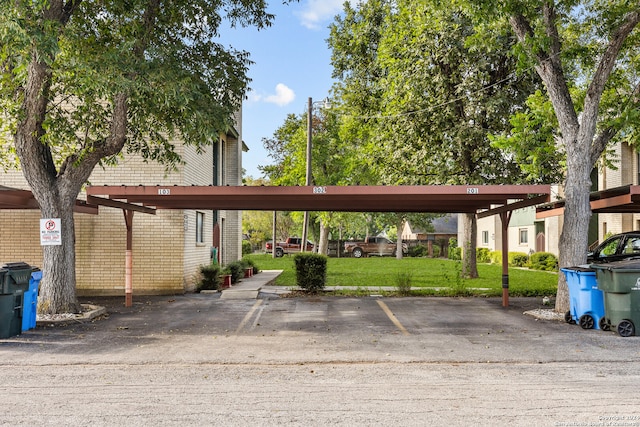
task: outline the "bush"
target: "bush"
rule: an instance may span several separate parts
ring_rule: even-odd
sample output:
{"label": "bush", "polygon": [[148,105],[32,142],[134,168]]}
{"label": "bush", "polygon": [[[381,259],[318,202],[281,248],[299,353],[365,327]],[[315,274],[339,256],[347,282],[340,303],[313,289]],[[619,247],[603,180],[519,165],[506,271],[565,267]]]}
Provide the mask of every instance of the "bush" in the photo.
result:
{"label": "bush", "polygon": [[427,247],[423,245],[416,245],[418,246],[410,247],[408,252],[408,256],[413,257],[423,257],[427,255],[428,251]]}
{"label": "bush", "polygon": [[231,280],[232,284],[238,283],[244,276],[244,265],[239,261],[235,261],[230,263],[226,266],[224,270],[226,274],[231,274]]}
{"label": "bush", "polygon": [[412,276],[410,272],[401,272],[397,273],[396,278],[396,287],[400,296],[409,296],[411,293],[411,284]]}
{"label": "bush", "polygon": [[547,271],[558,271],[558,259],[554,254],[546,252],[536,252],[531,255],[529,259],[529,266],[531,269]]}
{"label": "bush", "polygon": [[326,281],[327,261],[327,257],[323,255],[311,253],[299,253],[294,256],[294,261],[296,269],[296,284],[301,288],[310,292],[317,292],[324,289]]}
{"label": "bush", "polygon": [[490,263],[491,261],[490,255],[491,251],[487,248],[476,248],[476,261],[479,263]]}
{"label": "bush", "polygon": [[245,256],[250,254],[254,251],[250,242],[246,240],[243,240],[242,243],[242,256]]}
{"label": "bush", "polygon": [[253,272],[253,274],[257,274],[259,271],[259,269],[255,264],[254,260],[246,257],[241,259],[241,262],[244,268],[252,268]]}
{"label": "bush", "polygon": [[196,291],[199,292],[202,290],[218,290],[221,282],[221,270],[219,266],[215,264],[208,265],[201,265],[198,271],[199,275],[199,279],[196,285]]}
{"label": "bush", "polygon": [[529,259],[528,255],[526,253],[518,252],[509,252],[508,257],[508,262],[510,266],[519,267],[523,267],[527,266]]}
{"label": "bush", "polygon": [[449,249],[448,258],[455,261],[460,261],[462,258],[462,248],[458,247],[457,244],[457,239],[455,238],[450,238],[449,241]]}
{"label": "bush", "polygon": [[494,264],[498,264],[501,265],[502,263],[502,251],[491,251],[489,255],[490,259],[490,263]]}

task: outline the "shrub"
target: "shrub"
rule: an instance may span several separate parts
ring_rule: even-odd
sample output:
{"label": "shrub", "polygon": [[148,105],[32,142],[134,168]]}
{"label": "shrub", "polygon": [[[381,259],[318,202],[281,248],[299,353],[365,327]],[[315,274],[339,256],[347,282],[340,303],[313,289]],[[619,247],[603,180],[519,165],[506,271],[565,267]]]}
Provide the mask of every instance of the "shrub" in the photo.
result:
{"label": "shrub", "polygon": [[410,272],[401,272],[397,273],[396,278],[396,284],[395,284],[399,294],[402,296],[409,296],[411,293],[411,284],[412,276]]}
{"label": "shrub", "polygon": [[310,292],[317,292],[324,289],[326,281],[327,261],[327,257],[323,255],[311,253],[299,253],[294,256],[294,261],[296,269],[296,284],[301,288]]}
{"label": "shrub", "polygon": [[449,249],[448,258],[455,261],[460,261],[462,258],[462,248],[458,247],[457,244],[457,239],[455,238],[450,238],[449,241]]}
{"label": "shrub", "polygon": [[557,271],[558,267],[558,259],[554,254],[546,252],[536,252],[531,255],[529,259],[529,266],[531,269],[549,271]]}
{"label": "shrub", "polygon": [[422,257],[426,256],[428,251],[427,249],[428,248],[423,245],[419,245],[409,248],[408,255],[408,256],[413,257]]}
{"label": "shrub", "polygon": [[476,248],[476,261],[479,263],[490,263],[491,261],[490,255],[491,251],[487,248]]}
{"label": "shrub", "polygon": [[242,243],[242,256],[245,256],[251,254],[253,251],[252,245],[251,245],[250,241],[246,240],[243,240]]}
{"label": "shrub", "polygon": [[518,252],[509,252],[508,257],[508,262],[510,266],[519,267],[524,267],[527,265],[529,258],[527,254],[526,253]]}
{"label": "shrub", "polygon": [[219,266],[215,264],[208,265],[204,265],[200,266],[198,271],[199,275],[199,279],[196,285],[196,291],[207,290],[218,290],[221,282],[220,273],[221,275],[221,270]]}
{"label": "shrub", "polygon": [[502,251],[491,251],[489,255],[490,259],[490,262],[493,264],[497,264],[501,265],[502,263]]}
{"label": "shrub", "polygon": [[241,259],[241,262],[244,268],[252,268],[253,272],[253,274],[257,274],[259,271],[258,267],[255,264],[254,260],[246,257]]}
{"label": "shrub", "polygon": [[230,263],[226,266],[224,270],[226,273],[231,275],[231,280],[232,284],[238,283],[244,276],[244,265],[239,261],[235,261]]}

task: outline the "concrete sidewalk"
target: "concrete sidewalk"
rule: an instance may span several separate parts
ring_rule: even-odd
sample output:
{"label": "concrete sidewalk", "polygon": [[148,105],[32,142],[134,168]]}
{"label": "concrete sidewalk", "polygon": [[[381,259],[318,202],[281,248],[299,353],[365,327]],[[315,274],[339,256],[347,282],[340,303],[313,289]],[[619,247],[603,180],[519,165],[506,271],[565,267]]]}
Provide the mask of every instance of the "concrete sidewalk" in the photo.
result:
{"label": "concrete sidewalk", "polygon": [[257,299],[260,291],[265,291],[267,288],[270,293],[284,293],[289,292],[289,289],[282,287],[273,286],[277,278],[282,272],[282,270],[261,270],[260,272],[250,277],[243,278],[242,280],[228,288],[222,290],[220,299]]}

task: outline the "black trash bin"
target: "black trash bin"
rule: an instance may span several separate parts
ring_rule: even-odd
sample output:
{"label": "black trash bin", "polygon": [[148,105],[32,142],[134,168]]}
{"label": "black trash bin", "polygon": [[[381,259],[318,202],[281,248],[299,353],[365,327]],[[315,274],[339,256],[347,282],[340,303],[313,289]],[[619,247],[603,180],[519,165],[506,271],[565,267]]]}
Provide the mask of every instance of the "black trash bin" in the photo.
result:
{"label": "black trash bin", "polygon": [[21,334],[22,330],[24,299],[25,292],[29,292],[29,283],[31,278],[32,268],[29,264],[22,262],[16,262],[3,265],[1,269],[4,273],[0,282],[1,287],[0,292],[0,315],[2,318],[0,336],[6,338]]}
{"label": "black trash bin", "polygon": [[7,338],[19,334],[20,330],[16,331],[17,322],[14,321],[14,317],[16,313],[15,306],[15,295],[12,293],[4,293],[4,283],[6,271],[5,269],[0,269],[0,338]]}

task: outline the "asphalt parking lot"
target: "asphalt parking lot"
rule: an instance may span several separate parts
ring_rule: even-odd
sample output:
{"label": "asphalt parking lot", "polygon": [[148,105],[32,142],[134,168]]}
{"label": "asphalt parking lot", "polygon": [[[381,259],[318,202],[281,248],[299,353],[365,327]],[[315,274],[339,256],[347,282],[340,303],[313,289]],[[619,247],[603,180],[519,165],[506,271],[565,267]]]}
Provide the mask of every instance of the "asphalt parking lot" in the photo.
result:
{"label": "asphalt parking lot", "polygon": [[72,423],[99,425],[329,425],[640,425],[640,402],[636,394],[640,381],[640,337],[621,338],[616,334],[523,315],[524,311],[542,307],[538,298],[512,298],[506,309],[497,298],[398,298],[313,296],[286,298],[262,293],[259,299],[222,299],[217,295],[192,294],[167,297],[135,297],[133,307],[125,308],[121,297],[82,301],[105,306],[109,314],[86,323],[43,326],[13,338],[0,340],[0,379],[5,409],[0,415],[1,425],[68,425]]}

